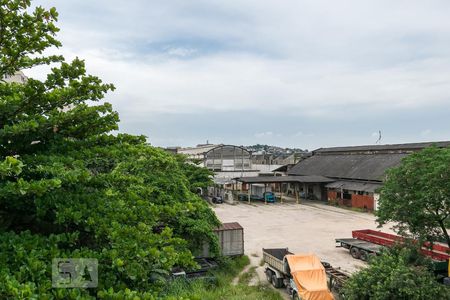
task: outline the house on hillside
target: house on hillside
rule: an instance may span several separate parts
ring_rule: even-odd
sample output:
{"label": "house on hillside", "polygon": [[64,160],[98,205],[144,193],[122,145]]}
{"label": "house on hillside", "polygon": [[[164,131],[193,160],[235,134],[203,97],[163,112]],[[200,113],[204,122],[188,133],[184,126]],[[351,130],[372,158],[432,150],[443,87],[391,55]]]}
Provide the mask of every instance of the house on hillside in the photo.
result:
{"label": "house on hillside", "polygon": [[6,76],[3,80],[8,83],[19,83],[23,84],[27,82],[28,78],[26,77],[22,71],[18,71],[13,75],[10,76]]}

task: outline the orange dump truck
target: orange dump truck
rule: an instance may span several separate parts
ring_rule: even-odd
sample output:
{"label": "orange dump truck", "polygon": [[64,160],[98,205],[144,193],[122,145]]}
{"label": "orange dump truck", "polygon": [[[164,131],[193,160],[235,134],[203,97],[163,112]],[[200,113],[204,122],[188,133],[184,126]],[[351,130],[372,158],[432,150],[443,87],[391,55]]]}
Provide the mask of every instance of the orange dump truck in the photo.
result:
{"label": "orange dump truck", "polygon": [[263,249],[263,256],[265,264],[265,271],[268,281],[277,288],[285,286],[289,295],[294,299],[309,300],[330,300],[334,299],[333,295],[328,288],[328,282],[326,268],[319,258],[313,254],[299,254],[295,255],[289,252],[287,248],[276,249]]}

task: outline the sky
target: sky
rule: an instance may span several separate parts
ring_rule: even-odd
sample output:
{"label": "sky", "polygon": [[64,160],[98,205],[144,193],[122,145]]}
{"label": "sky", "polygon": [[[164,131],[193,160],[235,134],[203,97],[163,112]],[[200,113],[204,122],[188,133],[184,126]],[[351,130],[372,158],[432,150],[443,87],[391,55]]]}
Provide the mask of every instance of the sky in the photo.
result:
{"label": "sky", "polygon": [[[381,131],[381,144],[427,141],[450,140],[450,0],[342,0],[279,0],[275,1],[239,0],[172,0],[160,1],[138,0],[121,1],[115,0],[35,0],[33,5],[55,6],[59,13],[59,38],[64,45],[58,50],[68,59],[79,57],[86,61],[88,72],[114,84],[117,89],[105,97],[120,114],[120,132],[146,135],[150,143],[156,146],[192,146],[204,142],[242,145],[265,144],[313,150],[320,147],[375,144]],[[45,70],[39,68],[25,72],[29,76],[39,78],[45,75]]]}

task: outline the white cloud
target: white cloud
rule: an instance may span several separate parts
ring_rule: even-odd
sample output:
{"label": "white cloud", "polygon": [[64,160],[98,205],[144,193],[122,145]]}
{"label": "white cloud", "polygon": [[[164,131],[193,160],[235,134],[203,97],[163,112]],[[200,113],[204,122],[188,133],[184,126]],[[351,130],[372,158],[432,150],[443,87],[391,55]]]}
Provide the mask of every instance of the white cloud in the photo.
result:
{"label": "white cloud", "polygon": [[[214,4],[208,1],[150,3],[146,1],[137,1],[130,3],[103,1],[88,3],[43,0],[36,3],[52,4],[61,7],[61,35],[65,52],[85,58],[90,71],[115,83],[119,87],[116,98],[135,104],[124,107],[139,113],[149,113],[161,111],[231,111],[236,110],[283,111],[316,117],[328,116],[338,108],[355,107],[367,112],[397,109],[401,110],[448,103],[450,83],[450,45],[446,37],[450,34],[450,22],[443,7],[450,7],[447,1],[431,1],[425,4],[421,1],[349,1],[345,4],[326,1],[292,1],[283,5],[276,1],[261,3],[257,1],[227,1]],[[154,49],[155,45],[162,45],[160,51]]]}
{"label": "white cloud", "polygon": [[399,68],[393,68],[375,72],[370,71],[352,70],[343,66],[331,66],[299,64],[292,62],[237,55],[219,55],[189,60],[168,60],[164,63],[142,62],[122,60],[109,52],[91,50],[86,52],[76,53],[86,59],[88,70],[116,84],[118,89],[114,96],[119,105],[124,102],[123,109],[141,114],[159,112],[235,111],[240,110],[267,111],[285,111],[290,114],[304,115],[322,118],[327,116],[336,117],[333,113],[336,109],[348,107],[360,109],[368,114],[388,110],[397,110],[402,111],[434,105],[443,105],[449,103],[450,81],[440,81],[444,78],[450,78],[450,61],[421,62]]}
{"label": "white cloud", "polygon": [[272,133],[274,132],[269,131],[265,132],[255,133],[255,135],[253,135],[257,138],[266,138],[271,137],[275,134]]}
{"label": "white cloud", "polygon": [[[62,51],[68,57],[78,56],[85,59],[89,72],[115,84],[118,89],[107,98],[124,117],[121,122],[145,121],[155,115],[168,113],[213,115],[230,113],[248,111],[272,116],[270,122],[277,122],[277,118],[296,117],[296,121],[313,120],[319,124],[333,122],[332,130],[338,130],[341,120],[354,118],[363,121],[367,117],[398,113],[404,116],[431,107],[447,107],[450,102],[450,43],[448,38],[450,34],[449,1],[439,0],[422,1],[354,0],[342,2],[319,0],[287,1],[282,4],[278,1],[234,0],[218,2],[205,0],[152,2],[140,0],[130,2],[114,1],[74,1],[38,0],[35,4],[56,5],[60,12],[61,38],[64,44]],[[254,138],[277,137],[274,132],[255,131]],[[300,133],[283,134],[285,136],[320,138],[320,134]],[[36,70],[26,73],[39,77],[43,71]],[[263,129],[268,120],[265,116],[259,121]],[[369,139],[367,129],[360,135],[365,139]],[[368,124],[372,129],[379,124]],[[403,126],[400,120],[396,126]]]}
{"label": "white cloud", "polygon": [[183,47],[172,47],[167,49],[167,53],[172,56],[185,57],[191,56],[197,52],[195,49]]}
{"label": "white cloud", "polygon": [[298,132],[297,132],[294,134],[293,135],[294,138],[303,137],[303,138],[308,137],[312,137],[315,135],[312,133],[305,133],[301,131],[300,131]]}

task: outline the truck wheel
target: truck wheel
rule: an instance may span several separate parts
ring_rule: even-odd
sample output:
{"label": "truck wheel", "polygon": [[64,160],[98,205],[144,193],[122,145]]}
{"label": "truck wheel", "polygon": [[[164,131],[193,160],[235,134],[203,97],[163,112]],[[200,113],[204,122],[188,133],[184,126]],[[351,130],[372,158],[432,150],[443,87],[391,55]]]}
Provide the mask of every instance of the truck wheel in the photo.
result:
{"label": "truck wheel", "polygon": [[350,253],[353,258],[358,259],[359,259],[361,255],[359,249],[355,247],[353,247],[350,249]]}
{"label": "truck wheel", "polygon": [[270,283],[272,282],[272,271],[270,269],[266,269],[266,270],[265,272],[267,281]]}
{"label": "truck wheel", "polygon": [[360,259],[364,261],[368,261],[369,257],[369,254],[366,252],[368,251],[362,250],[360,252]]}
{"label": "truck wheel", "polygon": [[277,278],[276,274],[273,274],[272,277],[272,284],[275,288],[279,288],[282,287],[282,283],[281,279]]}
{"label": "truck wheel", "polygon": [[323,262],[321,262],[324,267],[327,268],[331,267],[331,264],[327,262],[321,261]]}
{"label": "truck wheel", "polygon": [[284,285],[284,282],[282,278],[278,278],[278,285],[281,289]]}

